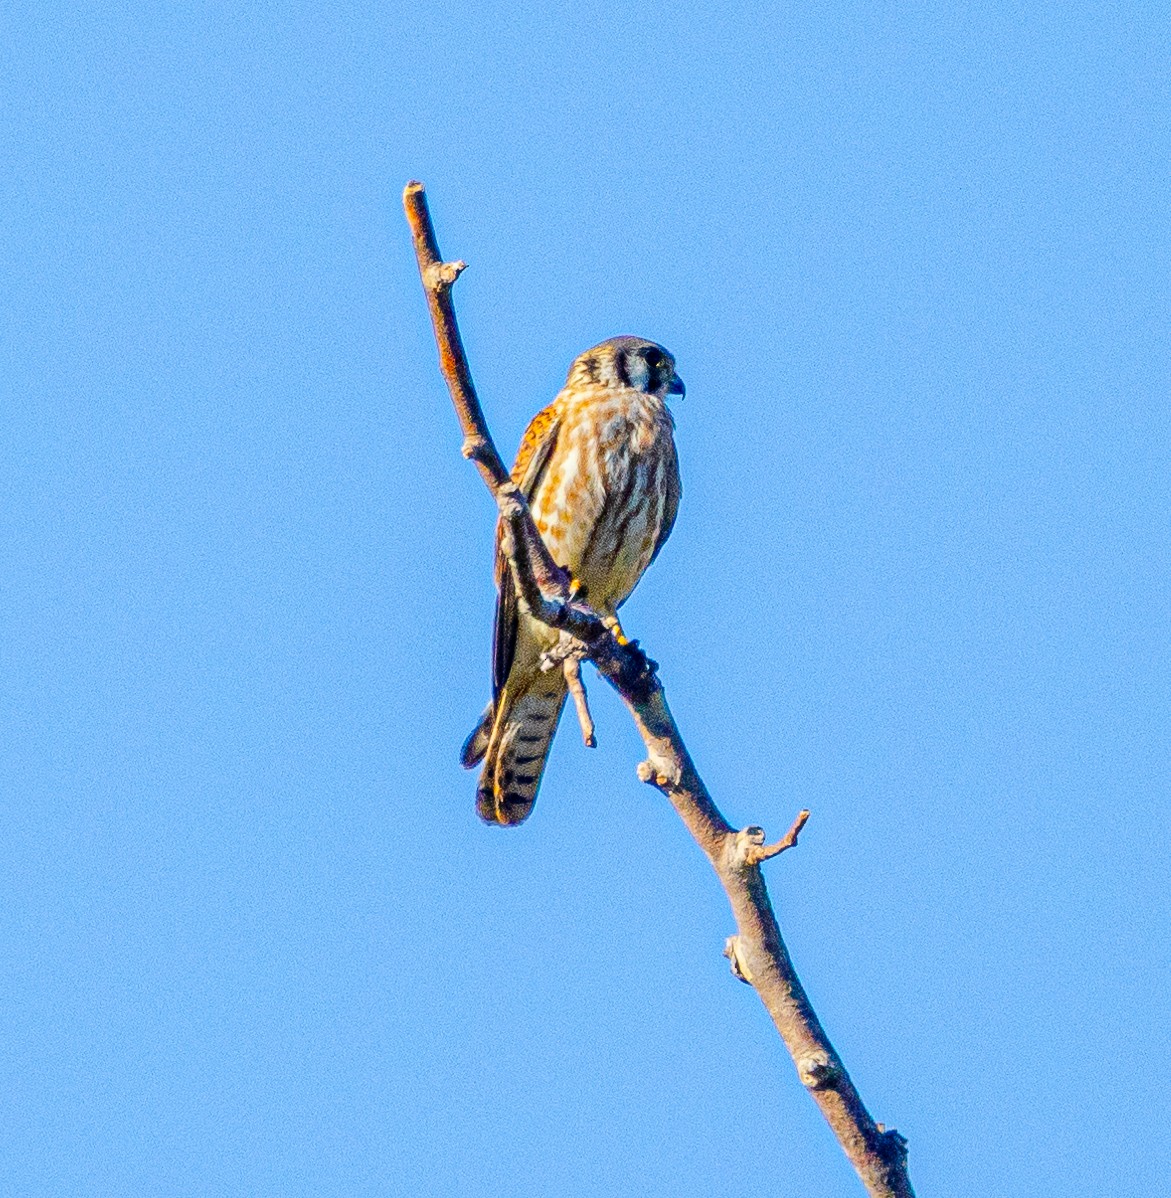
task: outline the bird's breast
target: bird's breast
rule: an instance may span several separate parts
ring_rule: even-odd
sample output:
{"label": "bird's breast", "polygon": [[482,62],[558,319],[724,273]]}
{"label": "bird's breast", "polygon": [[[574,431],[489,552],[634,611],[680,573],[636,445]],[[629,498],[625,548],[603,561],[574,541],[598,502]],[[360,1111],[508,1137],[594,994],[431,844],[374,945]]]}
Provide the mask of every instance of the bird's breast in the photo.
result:
{"label": "bird's breast", "polygon": [[660,400],[638,392],[626,392],[574,406],[567,411],[556,451],[534,499],[534,515],[554,558],[585,584],[591,602],[599,608],[613,610],[628,596],[652,557],[662,525],[667,489],[666,471],[674,468],[671,418]]}

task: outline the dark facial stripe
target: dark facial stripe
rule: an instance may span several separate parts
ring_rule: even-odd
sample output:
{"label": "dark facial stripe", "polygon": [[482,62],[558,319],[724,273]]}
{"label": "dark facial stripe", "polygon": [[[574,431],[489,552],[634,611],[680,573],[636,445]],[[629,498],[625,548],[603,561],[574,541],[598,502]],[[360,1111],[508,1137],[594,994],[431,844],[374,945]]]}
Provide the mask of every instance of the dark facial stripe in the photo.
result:
{"label": "dark facial stripe", "polygon": [[630,380],[628,372],[626,354],[626,350],[621,350],[616,354],[615,361],[615,368],[616,374],[619,380],[624,387],[630,387]]}
{"label": "dark facial stripe", "polygon": [[649,347],[642,354],[648,368],[648,380],[647,387],[648,393],[655,393],[664,382],[665,366],[665,360],[662,354],[657,348]]}

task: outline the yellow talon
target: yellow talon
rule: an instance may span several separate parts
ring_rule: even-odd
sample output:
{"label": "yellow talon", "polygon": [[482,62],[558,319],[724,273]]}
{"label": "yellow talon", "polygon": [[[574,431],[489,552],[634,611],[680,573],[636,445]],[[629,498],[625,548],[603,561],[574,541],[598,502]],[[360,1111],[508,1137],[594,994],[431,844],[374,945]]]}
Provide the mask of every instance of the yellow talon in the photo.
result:
{"label": "yellow talon", "polygon": [[617,617],[610,617],[605,622],[610,629],[616,640],[619,645],[625,647],[630,643],[619,623]]}

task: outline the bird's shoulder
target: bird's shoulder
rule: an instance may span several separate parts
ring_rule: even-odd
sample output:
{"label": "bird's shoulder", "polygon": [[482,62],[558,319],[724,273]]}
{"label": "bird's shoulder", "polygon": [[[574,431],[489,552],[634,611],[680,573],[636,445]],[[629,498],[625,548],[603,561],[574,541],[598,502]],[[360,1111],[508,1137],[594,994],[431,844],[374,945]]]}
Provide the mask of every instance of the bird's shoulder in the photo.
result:
{"label": "bird's shoulder", "polygon": [[513,480],[522,485],[534,462],[547,448],[550,439],[556,435],[556,431],[564,416],[563,392],[551,403],[536,414],[529,423],[522,438],[511,473]]}

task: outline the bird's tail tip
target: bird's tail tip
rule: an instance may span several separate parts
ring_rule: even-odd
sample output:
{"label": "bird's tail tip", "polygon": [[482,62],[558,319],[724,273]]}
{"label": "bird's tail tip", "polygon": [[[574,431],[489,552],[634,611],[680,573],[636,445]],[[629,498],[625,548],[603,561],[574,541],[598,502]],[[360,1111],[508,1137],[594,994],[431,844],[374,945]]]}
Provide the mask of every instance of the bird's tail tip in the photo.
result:
{"label": "bird's tail tip", "polygon": [[[476,798],[477,814],[488,824],[503,826],[514,826],[524,821],[530,813],[534,804],[535,794],[531,796],[509,793],[498,795],[494,793],[491,778],[495,771],[486,768],[480,780]],[[476,726],[464,741],[460,754],[461,765],[466,769],[474,768],[485,759],[490,744],[495,715],[494,704],[489,703]]]}
{"label": "bird's tail tip", "polygon": [[508,827],[519,825],[527,819],[535,803],[535,795],[530,798],[509,793],[496,795],[482,786],[477,792],[476,803],[478,816],[487,824]]}
{"label": "bird's tail tip", "polygon": [[472,769],[484,759],[489,743],[493,720],[493,706],[491,702],[485,710],[476,726],[463,743],[460,753],[460,762],[464,769]]}

